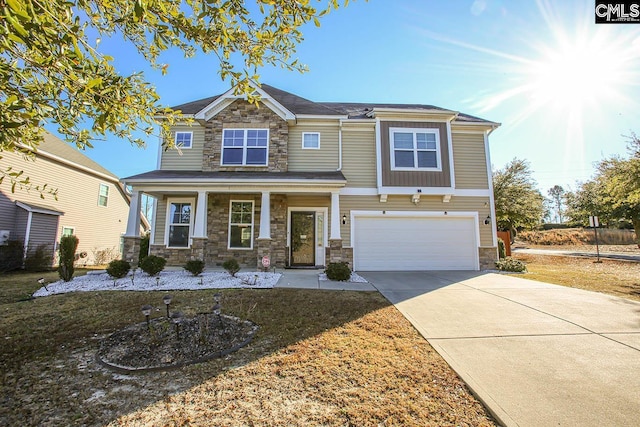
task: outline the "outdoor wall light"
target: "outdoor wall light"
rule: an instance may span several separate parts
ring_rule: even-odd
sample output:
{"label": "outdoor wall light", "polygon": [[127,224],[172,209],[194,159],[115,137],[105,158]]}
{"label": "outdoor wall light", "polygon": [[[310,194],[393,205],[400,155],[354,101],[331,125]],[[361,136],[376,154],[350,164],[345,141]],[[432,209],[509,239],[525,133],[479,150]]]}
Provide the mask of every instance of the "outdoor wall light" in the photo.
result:
{"label": "outdoor wall light", "polygon": [[170,312],[169,312],[171,301],[172,303],[172,295],[168,294],[163,297],[163,302],[166,306],[167,318],[171,317],[170,316]]}
{"label": "outdoor wall light", "polygon": [[415,205],[417,205],[420,201],[420,194],[416,193],[411,198],[411,202]]}
{"label": "outdoor wall light", "polygon": [[489,225],[491,221],[491,218],[489,214],[484,221],[485,226],[486,225]]}
{"label": "outdoor wall light", "polygon": [[346,214],[343,214],[342,219],[342,224],[345,225],[346,225],[347,219],[347,218]]}

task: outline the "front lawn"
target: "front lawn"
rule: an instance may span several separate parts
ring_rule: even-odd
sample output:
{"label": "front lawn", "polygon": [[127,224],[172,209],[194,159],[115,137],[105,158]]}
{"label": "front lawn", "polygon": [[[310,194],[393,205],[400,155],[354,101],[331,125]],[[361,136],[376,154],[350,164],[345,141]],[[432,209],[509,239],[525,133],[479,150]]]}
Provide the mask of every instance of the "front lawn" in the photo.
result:
{"label": "front lawn", "polygon": [[[219,425],[230,426],[253,425],[277,426],[302,425],[356,426],[427,425],[495,425],[491,419],[452,370],[396,309],[377,293],[283,289],[229,289],[221,291],[223,312],[252,320],[261,327],[251,345],[220,359],[172,371],[132,375],[117,374],[100,367],[94,359],[100,339],[126,325],[144,321],[139,308],[146,303],[161,308],[154,316],[161,315],[163,292],[82,292],[25,300],[25,296],[38,289],[37,278],[43,275],[18,274],[0,276],[0,364],[2,368],[0,425],[149,425]],[[216,289],[193,291],[175,291],[172,307],[189,314],[210,310]]]}

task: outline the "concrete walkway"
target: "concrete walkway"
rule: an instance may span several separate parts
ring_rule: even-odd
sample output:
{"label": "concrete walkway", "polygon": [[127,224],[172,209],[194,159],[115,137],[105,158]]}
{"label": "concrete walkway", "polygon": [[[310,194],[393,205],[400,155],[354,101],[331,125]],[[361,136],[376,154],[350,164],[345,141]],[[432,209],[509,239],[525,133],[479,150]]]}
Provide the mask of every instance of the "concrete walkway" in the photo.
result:
{"label": "concrete walkway", "polygon": [[592,292],[500,275],[474,272],[423,272],[419,273],[360,273],[401,311],[469,386],[501,423],[507,426],[637,426],[640,422],[640,303]]}
{"label": "concrete walkway", "polygon": [[287,269],[277,271],[283,274],[274,287],[275,288],[318,289],[333,290],[377,291],[375,287],[369,283],[344,282],[325,280],[319,280],[319,274],[325,271],[322,269]]}

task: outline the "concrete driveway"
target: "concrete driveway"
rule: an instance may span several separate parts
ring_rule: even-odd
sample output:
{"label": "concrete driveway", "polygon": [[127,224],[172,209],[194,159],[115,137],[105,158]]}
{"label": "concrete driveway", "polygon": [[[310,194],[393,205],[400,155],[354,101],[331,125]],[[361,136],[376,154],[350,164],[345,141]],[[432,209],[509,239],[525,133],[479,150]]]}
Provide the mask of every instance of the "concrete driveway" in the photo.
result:
{"label": "concrete driveway", "polygon": [[445,272],[390,272],[358,273],[368,280],[391,302],[396,306],[462,378],[502,424],[509,426],[636,426],[640,424],[640,303],[607,295],[496,274],[449,271]]}

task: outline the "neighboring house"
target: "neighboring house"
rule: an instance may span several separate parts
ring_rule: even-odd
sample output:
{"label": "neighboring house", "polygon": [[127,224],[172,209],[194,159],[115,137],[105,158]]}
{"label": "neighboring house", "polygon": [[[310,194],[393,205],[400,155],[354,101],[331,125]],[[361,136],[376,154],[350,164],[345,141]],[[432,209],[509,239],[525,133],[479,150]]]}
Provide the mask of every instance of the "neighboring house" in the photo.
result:
{"label": "neighboring house", "polygon": [[134,188],[124,256],[133,261],[137,255],[137,215],[141,195],[146,192],[158,199],[152,230],[151,252],[179,265],[190,259],[202,259],[209,265],[219,265],[231,257],[248,266],[260,268],[263,257],[268,257],[272,266],[322,266],[335,261],[348,261],[355,270],[416,270],[493,268],[497,255],[488,136],[499,124],[430,105],[313,102],[267,85],[254,88],[261,97],[259,107],[230,92],[174,107],[195,120],[193,125],[175,125],[172,137],[181,150],[161,151],[157,170],[122,179]]}
{"label": "neighboring house", "polygon": [[31,182],[38,185],[46,184],[50,188],[57,188],[57,200],[46,193],[43,200],[38,192],[16,188],[15,192],[11,192],[11,184],[7,178],[0,185],[0,235],[9,240],[18,240],[24,243],[25,250],[31,251],[44,244],[48,251],[55,251],[62,235],[74,234],[79,240],[78,252],[86,252],[88,256],[79,263],[92,264],[101,250],[103,256],[120,258],[121,252],[121,238],[125,231],[129,208],[129,199],[116,176],[65,142],[46,132],[43,143],[39,145],[34,160],[15,152],[0,151],[0,167],[4,170],[11,166],[14,171],[24,171],[23,177],[29,177]]}

